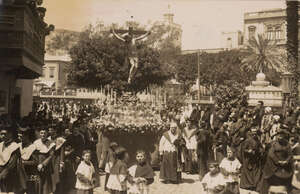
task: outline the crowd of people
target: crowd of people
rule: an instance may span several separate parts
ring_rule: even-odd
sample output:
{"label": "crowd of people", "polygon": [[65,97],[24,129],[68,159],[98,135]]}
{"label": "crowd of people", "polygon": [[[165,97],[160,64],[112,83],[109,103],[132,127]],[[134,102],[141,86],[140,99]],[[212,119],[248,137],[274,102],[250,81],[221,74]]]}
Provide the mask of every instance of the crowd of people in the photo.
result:
{"label": "crowd of people", "polygon": [[264,107],[263,102],[259,102],[257,106],[253,108],[241,107],[231,107],[225,104],[202,110],[195,108],[187,118],[182,117],[181,121],[176,119],[171,121],[170,130],[164,133],[159,143],[159,155],[161,163],[160,170],[160,179],[166,183],[180,183],[182,173],[197,173],[205,191],[210,194],[214,193],[239,193],[243,194],[256,193],[264,194],[275,193],[300,193],[298,168],[299,170],[299,152],[300,148],[299,141],[300,107],[287,108],[286,111],[278,110],[274,110],[270,107]]}
{"label": "crowd of people", "polygon": [[[159,180],[165,184],[179,184],[183,181],[181,173],[198,174],[205,193],[258,193],[262,194],[277,193],[300,193],[300,177],[298,173],[300,157],[299,133],[300,129],[300,107],[289,108],[284,111],[275,110],[270,107],[265,107],[261,101],[253,108],[242,106],[232,107],[226,104],[205,106],[182,107],[182,109],[157,108],[142,104],[138,102],[114,106],[96,103],[60,100],[34,102],[33,112],[18,122],[9,122],[6,117],[1,117],[0,138],[0,192],[5,192],[46,194],[51,193],[93,193],[93,189],[99,185],[99,176],[105,174],[105,181],[103,189],[113,194],[118,193],[130,193],[134,194],[151,193],[150,185],[154,182],[154,174],[153,167],[159,166]],[[128,128],[125,132],[135,129],[143,133],[148,130],[157,130],[160,134],[154,151],[144,150],[137,148],[135,164],[129,163],[129,151],[126,146],[110,140],[111,135],[124,128]],[[120,123],[123,117],[124,122],[133,117],[139,122]]]}

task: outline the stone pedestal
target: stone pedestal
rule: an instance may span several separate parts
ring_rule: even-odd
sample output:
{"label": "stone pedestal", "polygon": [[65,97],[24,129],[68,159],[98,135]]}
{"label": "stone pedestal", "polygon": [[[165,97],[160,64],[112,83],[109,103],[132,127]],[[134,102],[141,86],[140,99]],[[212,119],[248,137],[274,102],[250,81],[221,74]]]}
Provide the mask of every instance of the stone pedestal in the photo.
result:
{"label": "stone pedestal", "polygon": [[283,92],[281,88],[273,86],[267,81],[265,81],[265,74],[261,73],[257,73],[256,80],[252,82],[251,86],[246,87],[246,91],[247,91],[249,95],[248,98],[248,102],[249,106],[253,106],[257,105],[258,101],[263,101],[265,106],[276,107],[282,107],[283,101]]}

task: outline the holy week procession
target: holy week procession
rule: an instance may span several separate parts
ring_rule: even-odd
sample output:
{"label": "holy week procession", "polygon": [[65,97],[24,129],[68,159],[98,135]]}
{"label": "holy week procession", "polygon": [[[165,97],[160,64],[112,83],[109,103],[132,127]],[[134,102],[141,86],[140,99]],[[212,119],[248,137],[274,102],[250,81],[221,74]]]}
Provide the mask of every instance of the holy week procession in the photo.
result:
{"label": "holy week procession", "polygon": [[0,0],[0,194],[11,194],[300,194],[300,63],[298,59],[299,51],[299,0],[293,0],[221,0],[210,1],[204,0],[84,0]]}

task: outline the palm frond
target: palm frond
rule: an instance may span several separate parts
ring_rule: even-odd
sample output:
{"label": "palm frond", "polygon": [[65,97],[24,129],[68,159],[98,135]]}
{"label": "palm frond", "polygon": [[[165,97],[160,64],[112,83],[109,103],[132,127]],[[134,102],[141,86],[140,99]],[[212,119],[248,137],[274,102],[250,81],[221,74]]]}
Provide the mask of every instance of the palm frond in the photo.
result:
{"label": "palm frond", "polygon": [[284,71],[286,62],[285,57],[286,59],[284,52],[280,50],[276,44],[276,41],[271,41],[267,39],[263,35],[259,34],[257,39],[255,38],[251,38],[248,43],[245,51],[245,55],[246,55],[242,60],[242,62],[241,67],[245,69],[259,71],[265,69],[263,70],[269,69],[273,69],[279,72],[280,72]]}

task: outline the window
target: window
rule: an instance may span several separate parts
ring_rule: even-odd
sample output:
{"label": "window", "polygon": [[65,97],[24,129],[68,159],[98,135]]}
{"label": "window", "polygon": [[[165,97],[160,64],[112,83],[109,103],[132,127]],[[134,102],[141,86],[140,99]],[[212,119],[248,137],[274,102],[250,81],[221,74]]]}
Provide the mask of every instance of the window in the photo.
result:
{"label": "window", "polygon": [[227,48],[232,48],[232,40],[229,36],[229,38],[227,38]]}
{"label": "window", "polygon": [[280,26],[276,26],[275,29],[274,33],[275,31],[275,39],[278,40],[282,39],[282,31]]}
{"label": "window", "polygon": [[54,72],[55,68],[53,67],[48,68],[50,69],[49,77],[52,78],[54,78]]}
{"label": "window", "polygon": [[267,39],[270,40],[278,40],[282,39],[282,31],[281,26],[268,26],[267,29],[266,33],[267,35]]}
{"label": "window", "polygon": [[256,27],[254,26],[250,26],[248,27],[249,35],[249,39],[256,37],[255,36]]}
{"label": "window", "polygon": [[272,40],[274,38],[273,31],[273,27],[269,26],[267,29],[267,38],[268,40]]}

